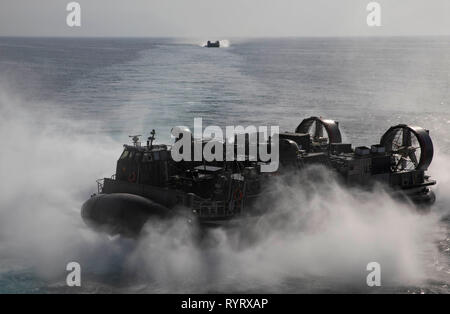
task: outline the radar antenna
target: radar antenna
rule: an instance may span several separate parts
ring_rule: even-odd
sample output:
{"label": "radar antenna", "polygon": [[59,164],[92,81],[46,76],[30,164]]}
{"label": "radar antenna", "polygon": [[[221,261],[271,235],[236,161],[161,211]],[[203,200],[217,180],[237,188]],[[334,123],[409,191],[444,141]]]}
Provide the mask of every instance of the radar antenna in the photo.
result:
{"label": "radar antenna", "polygon": [[143,135],[129,135],[130,139],[131,138],[134,145],[136,147],[140,146],[141,142],[140,144],[140,137]]}
{"label": "radar antenna", "polygon": [[153,141],[155,140],[155,135],[156,133],[154,129],[153,128],[151,132],[150,133],[150,135],[152,136],[148,137],[147,144],[148,148],[149,146],[149,149],[151,149],[153,145]]}

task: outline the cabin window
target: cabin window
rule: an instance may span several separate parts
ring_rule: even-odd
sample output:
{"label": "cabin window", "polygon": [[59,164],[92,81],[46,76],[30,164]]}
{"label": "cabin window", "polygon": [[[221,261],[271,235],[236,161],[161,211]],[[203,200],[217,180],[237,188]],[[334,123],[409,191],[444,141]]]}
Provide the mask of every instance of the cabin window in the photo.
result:
{"label": "cabin window", "polygon": [[132,159],[134,155],[134,152],[130,152],[129,155],[129,159]]}
{"label": "cabin window", "polygon": [[127,158],[129,152],[126,150],[124,150],[120,158],[120,159],[124,159]]}

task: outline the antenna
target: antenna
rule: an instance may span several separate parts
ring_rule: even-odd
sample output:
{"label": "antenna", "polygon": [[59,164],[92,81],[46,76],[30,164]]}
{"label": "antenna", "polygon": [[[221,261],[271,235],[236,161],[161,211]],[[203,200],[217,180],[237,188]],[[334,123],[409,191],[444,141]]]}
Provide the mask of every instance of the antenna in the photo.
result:
{"label": "antenna", "polygon": [[153,145],[153,141],[155,140],[155,135],[156,133],[154,129],[152,129],[151,133],[150,131],[151,136],[149,137],[148,138],[147,142],[147,146],[151,149]]}
{"label": "antenna", "polygon": [[130,138],[132,138],[132,141],[135,147],[140,146],[140,136],[143,136],[141,135],[129,135]]}

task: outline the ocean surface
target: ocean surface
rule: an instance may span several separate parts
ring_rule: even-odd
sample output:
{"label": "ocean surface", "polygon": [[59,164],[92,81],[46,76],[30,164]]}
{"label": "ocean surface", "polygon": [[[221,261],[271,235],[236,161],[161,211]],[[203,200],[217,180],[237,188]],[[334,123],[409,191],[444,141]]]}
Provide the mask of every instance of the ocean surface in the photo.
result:
{"label": "ocean surface", "polygon": [[[264,292],[450,293],[450,265],[450,38],[446,37],[397,38],[339,38],[223,39],[221,49],[204,49],[202,39],[0,38],[0,137],[2,144],[0,159],[0,293],[131,292]],[[79,214],[81,205],[97,188],[95,179],[112,175],[123,144],[130,142],[129,135],[142,134],[145,138],[153,128],[158,142],[171,143],[170,130],[175,125],[193,126],[194,118],[201,117],[204,125],[278,125],[281,130],[293,131],[302,120],[311,115],[338,120],[345,140],[355,146],[375,144],[389,127],[401,123],[418,125],[430,130],[436,154],[428,173],[439,182],[435,188],[437,201],[428,215],[419,214],[409,205],[396,203],[381,191],[368,195],[361,191],[348,191],[333,181],[318,187],[313,197],[301,198],[301,186],[290,186],[288,195],[280,195],[280,208],[289,208],[291,221],[299,222],[282,228],[267,224],[261,237],[251,244],[240,246],[238,237],[220,229],[211,232],[212,245],[200,246],[190,238],[190,232],[180,221],[164,227],[152,226],[148,236],[137,241],[98,234],[85,226]],[[66,287],[66,263],[78,261],[82,268],[82,287]],[[373,261],[381,263],[382,286],[373,288],[366,286],[366,264]]]}

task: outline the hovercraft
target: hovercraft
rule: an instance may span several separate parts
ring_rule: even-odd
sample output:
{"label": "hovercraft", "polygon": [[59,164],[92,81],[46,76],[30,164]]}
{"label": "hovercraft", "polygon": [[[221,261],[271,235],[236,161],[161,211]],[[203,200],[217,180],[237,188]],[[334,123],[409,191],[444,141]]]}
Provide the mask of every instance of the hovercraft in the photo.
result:
{"label": "hovercraft", "polygon": [[[132,145],[124,145],[124,149],[117,162],[115,174],[111,177],[98,180],[98,193],[94,194],[82,205],[81,216],[88,226],[111,234],[138,235],[146,222],[150,219],[164,219],[180,215],[191,221],[195,220],[205,226],[219,226],[244,217],[262,214],[251,206],[269,190],[274,175],[300,171],[309,165],[321,164],[335,171],[345,184],[369,187],[379,181],[394,195],[420,205],[432,205],[436,197],[430,188],[437,183],[426,174],[433,157],[433,144],[428,131],[420,127],[401,124],[392,127],[384,133],[379,142],[373,145],[353,147],[348,143],[343,143],[338,122],[318,117],[311,117],[302,121],[293,132],[285,132],[278,134],[279,142],[279,169],[274,173],[261,172],[262,161],[251,158],[248,147],[250,138],[247,133],[243,142],[245,149],[244,158],[232,161],[208,161],[204,158],[199,161],[189,160],[175,161],[172,157],[170,145],[154,144],[155,134],[153,130],[145,145],[141,144],[139,136],[132,136]],[[193,145],[196,141],[188,129],[184,133]],[[233,148],[236,157],[239,147],[239,141],[235,140]],[[205,145],[211,140],[202,140],[201,145]],[[270,136],[265,144],[271,146]],[[176,137],[175,143],[181,139]]]}
{"label": "hovercraft", "polygon": [[220,48],[220,41],[214,41],[216,42],[208,41],[207,41],[206,45],[203,47],[210,48]]}

